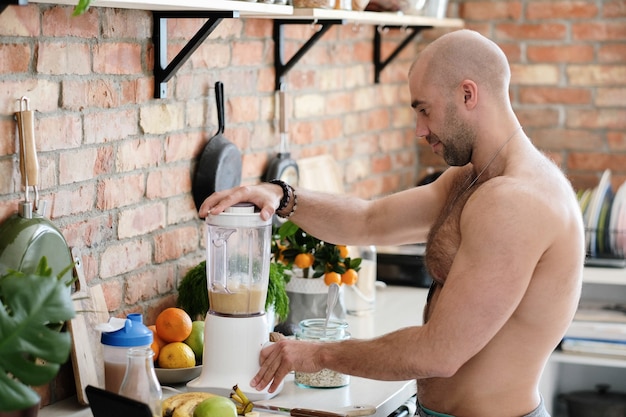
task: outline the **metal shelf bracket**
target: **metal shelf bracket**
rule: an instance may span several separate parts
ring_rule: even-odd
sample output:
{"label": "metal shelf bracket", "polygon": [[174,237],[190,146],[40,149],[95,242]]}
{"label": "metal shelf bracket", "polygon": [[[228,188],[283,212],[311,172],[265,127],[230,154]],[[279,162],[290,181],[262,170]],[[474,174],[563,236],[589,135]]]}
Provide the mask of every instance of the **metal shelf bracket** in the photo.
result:
{"label": "metal shelf bracket", "polygon": [[[153,11],[153,18],[154,69],[154,78],[155,82],[154,95],[155,98],[163,98],[167,97],[167,82],[188,59],[221,22],[225,18],[235,18],[239,17],[239,11]],[[167,18],[208,18],[207,21],[172,60],[168,65],[167,61],[168,40],[167,31]]]}
{"label": "metal shelf bracket", "polygon": [[10,5],[16,5],[23,6],[28,5],[28,0],[0,0],[0,14]]}
{"label": "metal shelf bracket", "polygon": [[[309,19],[275,19],[273,28],[274,50],[275,82],[275,91],[279,91],[286,75],[295,65],[313,46],[333,25],[342,24],[347,23],[344,19],[316,21]],[[289,24],[301,24],[319,26],[318,30],[313,34],[289,60],[285,63],[284,52],[284,25]]]}
{"label": "metal shelf bracket", "polygon": [[[380,75],[382,71],[423,29],[429,29],[433,26],[377,26],[374,34],[373,57],[375,73],[374,81],[377,85],[380,81]],[[382,36],[389,29],[400,29],[410,31],[406,37],[392,52],[384,61],[381,57],[382,41]]]}

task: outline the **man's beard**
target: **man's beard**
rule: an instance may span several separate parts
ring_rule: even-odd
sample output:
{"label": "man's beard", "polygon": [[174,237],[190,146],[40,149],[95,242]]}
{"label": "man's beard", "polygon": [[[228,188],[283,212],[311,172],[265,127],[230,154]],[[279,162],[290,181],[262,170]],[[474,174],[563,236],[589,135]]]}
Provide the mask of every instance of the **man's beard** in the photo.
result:
{"label": "man's beard", "polygon": [[446,127],[440,136],[433,133],[429,134],[428,143],[434,143],[438,141],[443,145],[443,157],[446,163],[451,166],[463,166],[471,162],[473,147],[476,138],[476,134],[473,128],[467,123],[459,118],[453,105],[449,104],[446,109]]}

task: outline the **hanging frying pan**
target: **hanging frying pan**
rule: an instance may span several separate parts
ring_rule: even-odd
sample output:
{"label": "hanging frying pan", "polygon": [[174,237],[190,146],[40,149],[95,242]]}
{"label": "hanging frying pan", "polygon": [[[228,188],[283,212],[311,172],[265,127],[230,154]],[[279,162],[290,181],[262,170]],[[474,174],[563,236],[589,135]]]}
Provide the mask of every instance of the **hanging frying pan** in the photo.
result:
{"label": "hanging frying pan", "polygon": [[274,179],[279,179],[293,186],[297,186],[299,181],[299,169],[296,161],[292,159],[288,147],[288,128],[285,91],[286,90],[285,83],[281,83],[278,94],[279,96],[279,119],[280,141],[280,148],[279,152],[269,163],[264,178],[265,181],[270,181]]}
{"label": "hanging frying pan", "polygon": [[[25,200],[20,202],[18,212],[5,221],[0,227],[0,265],[6,268],[28,272],[34,272],[43,256],[47,258],[48,265],[56,276],[72,264],[73,260],[67,243],[61,232],[50,220],[45,217],[46,201],[39,201],[38,190],[38,164],[34,134],[34,118],[29,106],[28,98],[22,97],[20,101],[20,110],[16,114],[20,147],[20,169],[22,176],[22,184],[25,189]],[[69,282],[72,278],[72,271],[70,267],[63,279]],[[31,201],[30,186],[34,191],[34,199]]]}
{"label": "hanging frying pan", "polygon": [[200,156],[197,166],[192,186],[192,192],[195,204],[198,210],[206,198],[214,192],[231,188],[239,185],[241,181],[242,165],[242,157],[239,149],[223,135],[225,127],[224,88],[223,83],[219,81],[215,83],[215,91],[218,119],[218,131],[208,142]]}

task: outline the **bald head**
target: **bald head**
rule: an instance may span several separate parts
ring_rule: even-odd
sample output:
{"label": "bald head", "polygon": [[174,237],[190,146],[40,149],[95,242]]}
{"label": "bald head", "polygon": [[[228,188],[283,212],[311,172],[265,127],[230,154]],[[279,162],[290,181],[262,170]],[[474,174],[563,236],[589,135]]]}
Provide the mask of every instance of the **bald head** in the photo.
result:
{"label": "bald head", "polygon": [[472,80],[481,88],[502,99],[508,98],[508,91],[510,79],[510,70],[506,57],[500,48],[492,41],[477,32],[469,30],[458,30],[444,35],[429,44],[421,53],[412,66],[409,75],[418,70],[429,84],[442,87],[444,91],[456,88],[463,80],[468,79]]}

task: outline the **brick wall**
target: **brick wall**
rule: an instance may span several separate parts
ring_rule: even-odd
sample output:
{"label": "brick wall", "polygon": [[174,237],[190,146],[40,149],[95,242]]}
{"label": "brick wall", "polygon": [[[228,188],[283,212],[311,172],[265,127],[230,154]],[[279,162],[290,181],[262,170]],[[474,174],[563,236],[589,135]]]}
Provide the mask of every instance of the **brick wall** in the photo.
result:
{"label": "brick wall", "polygon": [[[175,303],[175,287],[188,268],[203,259],[203,230],[190,194],[196,158],[217,127],[213,86],[216,80],[224,81],[227,104],[225,135],[244,152],[243,182],[257,183],[269,159],[277,152],[279,140],[275,111],[272,20],[226,19],[169,83],[167,99],[153,99],[151,12],[94,8],[81,17],[71,17],[71,8],[33,4],[25,7],[9,6],[0,16],[0,222],[14,212],[21,197],[14,117],[19,97],[26,95],[37,112],[36,133],[41,167],[40,184],[42,197],[50,202],[50,216],[63,232],[70,245],[81,247],[88,282],[103,284],[110,312],[118,316],[139,310],[152,323],[157,312]],[[513,69],[512,99],[522,123],[539,148],[553,156],[578,188],[595,186],[603,168],[613,169],[615,186],[626,180],[626,1],[450,1],[449,16],[462,17],[468,27],[490,36],[505,50]],[[330,152],[339,162],[348,193],[372,198],[411,186],[431,167],[442,167],[442,161],[414,138],[406,82],[408,68],[421,44],[441,35],[444,30],[424,31],[415,47],[407,49],[383,71],[380,85],[373,84],[372,26],[333,27],[287,75],[292,157],[299,159]],[[204,22],[200,19],[169,20],[170,59]],[[311,25],[289,27],[285,33],[288,58],[317,29]],[[384,57],[404,38],[402,32],[394,29],[384,36]],[[67,396],[67,383],[61,382],[60,393],[47,395]]]}

